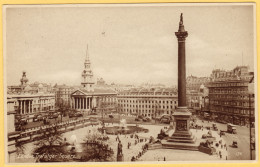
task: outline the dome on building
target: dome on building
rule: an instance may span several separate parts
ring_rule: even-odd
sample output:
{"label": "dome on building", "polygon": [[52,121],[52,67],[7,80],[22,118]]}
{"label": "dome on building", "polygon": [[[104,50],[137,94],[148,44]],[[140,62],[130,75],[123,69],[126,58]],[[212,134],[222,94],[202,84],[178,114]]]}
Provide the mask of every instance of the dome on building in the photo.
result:
{"label": "dome on building", "polygon": [[43,86],[44,85],[40,84],[39,83],[38,88],[42,89],[40,88],[43,88]]}
{"label": "dome on building", "polygon": [[202,84],[200,87],[200,89],[204,89],[206,87]]}
{"label": "dome on building", "polygon": [[20,78],[21,85],[23,85],[27,83],[29,81],[26,76],[26,72],[24,70],[23,73],[21,80]]}
{"label": "dome on building", "polygon": [[28,84],[24,89],[24,91],[28,92],[32,90],[32,89]]}

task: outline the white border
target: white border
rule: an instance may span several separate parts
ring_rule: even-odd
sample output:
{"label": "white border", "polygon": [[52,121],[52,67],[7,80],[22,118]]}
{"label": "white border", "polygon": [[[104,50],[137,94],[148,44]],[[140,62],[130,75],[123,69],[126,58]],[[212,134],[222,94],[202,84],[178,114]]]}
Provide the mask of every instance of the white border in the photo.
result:
{"label": "white border", "polygon": [[[164,161],[166,162],[160,161],[149,161],[127,162],[78,162],[50,163],[9,163],[8,160],[7,144],[5,144],[5,164],[10,165],[73,165],[102,165],[117,164],[115,165],[126,164],[184,164],[219,163],[255,163],[258,161],[259,153],[258,138],[259,140],[258,129],[259,128],[258,121],[258,110],[257,101],[258,97],[257,84],[257,47],[256,43],[257,39],[256,32],[256,2],[236,3],[211,3],[207,2],[205,3],[144,3],[136,4],[138,3],[128,4],[70,4],[48,4],[50,5],[41,4],[33,5],[35,4],[27,5],[3,5],[3,50],[4,78],[6,78],[6,42],[5,44],[6,38],[6,23],[5,19],[6,13],[6,8],[40,8],[45,7],[43,8],[68,7],[98,7],[96,8],[105,7],[149,7],[172,6],[191,6],[195,7],[202,6],[253,6],[254,28],[254,36],[255,34],[254,43],[254,67],[255,99],[255,120],[257,127],[255,130],[256,136],[256,160],[232,160],[222,161],[224,160],[218,161]],[[4,80],[4,128],[8,127],[7,126],[7,115],[5,111],[7,111],[7,89],[6,80]],[[7,134],[8,133],[4,133],[5,141],[4,143],[8,143]]]}

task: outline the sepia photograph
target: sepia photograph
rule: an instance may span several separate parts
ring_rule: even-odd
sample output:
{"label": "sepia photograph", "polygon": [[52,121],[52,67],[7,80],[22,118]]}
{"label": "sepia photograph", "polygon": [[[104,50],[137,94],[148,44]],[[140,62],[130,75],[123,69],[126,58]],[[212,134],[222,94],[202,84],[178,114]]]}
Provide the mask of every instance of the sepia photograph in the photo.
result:
{"label": "sepia photograph", "polygon": [[145,4],[93,4],[3,5],[3,29],[4,105],[5,163],[22,165],[29,164],[63,164],[138,163],[142,164],[163,163],[189,163],[193,162],[216,163],[258,162],[257,66],[256,57],[256,3],[147,3]]}

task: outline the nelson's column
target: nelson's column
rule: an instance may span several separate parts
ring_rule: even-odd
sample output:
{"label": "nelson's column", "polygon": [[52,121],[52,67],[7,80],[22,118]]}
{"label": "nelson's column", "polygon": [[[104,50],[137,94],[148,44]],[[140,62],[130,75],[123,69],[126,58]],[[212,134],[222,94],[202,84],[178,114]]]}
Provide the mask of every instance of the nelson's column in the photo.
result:
{"label": "nelson's column", "polygon": [[188,35],[188,32],[184,30],[183,19],[183,14],[181,14],[180,19],[178,32],[174,32],[178,40],[178,105],[177,110],[173,113],[175,124],[175,131],[171,137],[165,141],[161,143],[166,145],[165,146],[173,148],[180,149],[196,150],[198,149],[196,140],[194,136],[192,134],[189,129],[190,125],[190,121],[191,113],[188,109],[186,105],[186,73],[185,52],[185,40]]}

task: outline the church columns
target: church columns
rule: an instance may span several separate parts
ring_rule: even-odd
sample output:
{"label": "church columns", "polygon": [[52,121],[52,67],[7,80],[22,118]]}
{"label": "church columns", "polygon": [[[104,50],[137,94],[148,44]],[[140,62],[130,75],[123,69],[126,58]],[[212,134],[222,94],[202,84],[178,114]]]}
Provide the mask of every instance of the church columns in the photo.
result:
{"label": "church columns", "polygon": [[84,109],[84,100],[82,99],[85,99],[81,97],[81,109]]}
{"label": "church columns", "polygon": [[92,98],[90,98],[90,110],[92,107]]}
{"label": "church columns", "polygon": [[76,109],[76,98],[74,98],[74,109]]}
{"label": "church columns", "polygon": [[87,109],[87,97],[84,98],[84,105],[85,103],[84,108],[85,109]]}
{"label": "church columns", "polygon": [[75,98],[75,109],[79,108],[78,107],[78,102],[76,96]]}
{"label": "church columns", "polygon": [[80,109],[80,100],[78,96],[77,99],[77,109]]}
{"label": "church columns", "polygon": [[25,101],[23,99],[23,114],[25,114]]}
{"label": "church columns", "polygon": [[79,109],[81,109],[81,98],[79,98]]}
{"label": "church columns", "polygon": [[23,101],[19,100],[19,106],[20,114],[22,114],[22,102]]}
{"label": "church columns", "polygon": [[71,105],[73,109],[84,110],[84,111],[89,110],[96,106],[97,104],[96,97],[91,97],[84,96],[80,97],[72,97],[71,100]]}
{"label": "church columns", "polygon": [[89,106],[90,102],[89,103],[90,99],[91,98],[87,98],[88,100],[87,110],[88,108],[89,110]]}
{"label": "church columns", "polygon": [[30,104],[31,101],[30,100],[28,101],[29,111],[27,112],[31,113]]}

